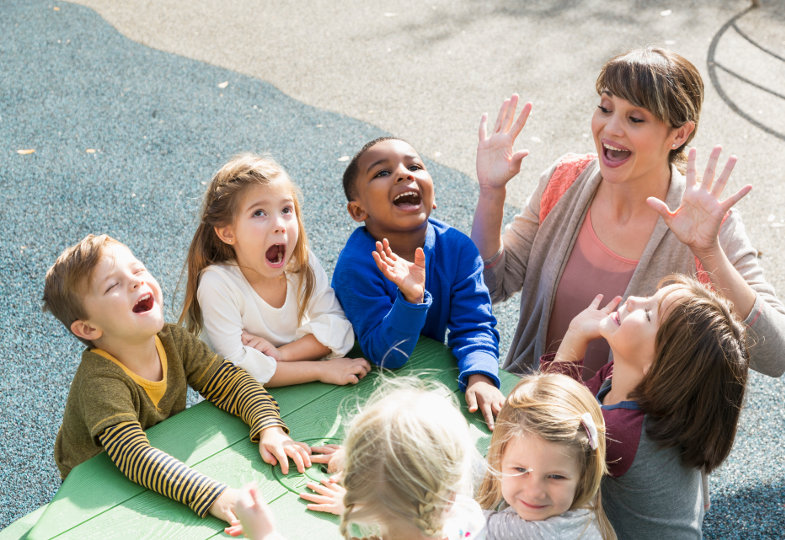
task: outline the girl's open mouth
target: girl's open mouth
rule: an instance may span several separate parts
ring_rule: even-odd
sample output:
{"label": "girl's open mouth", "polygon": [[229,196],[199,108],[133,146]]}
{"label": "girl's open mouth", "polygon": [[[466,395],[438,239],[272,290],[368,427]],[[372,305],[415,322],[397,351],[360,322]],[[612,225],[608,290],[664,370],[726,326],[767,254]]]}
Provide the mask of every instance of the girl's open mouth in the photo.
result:
{"label": "girl's open mouth", "polygon": [[154,298],[152,293],[147,293],[140,298],[136,303],[133,308],[133,313],[144,313],[149,311],[153,308],[154,304]]}
{"label": "girl's open mouth", "polygon": [[273,244],[266,252],[266,259],[270,265],[274,266],[274,267],[282,265],[284,258],[286,250],[286,244]]}

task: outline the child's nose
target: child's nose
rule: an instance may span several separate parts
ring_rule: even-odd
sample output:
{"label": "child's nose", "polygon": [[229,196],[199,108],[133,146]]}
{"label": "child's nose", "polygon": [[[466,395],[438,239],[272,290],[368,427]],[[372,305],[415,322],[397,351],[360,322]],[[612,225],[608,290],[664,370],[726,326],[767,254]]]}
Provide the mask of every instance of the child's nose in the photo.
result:
{"label": "child's nose", "polygon": [[413,177],[412,173],[409,169],[404,166],[398,168],[396,175],[396,183]]}

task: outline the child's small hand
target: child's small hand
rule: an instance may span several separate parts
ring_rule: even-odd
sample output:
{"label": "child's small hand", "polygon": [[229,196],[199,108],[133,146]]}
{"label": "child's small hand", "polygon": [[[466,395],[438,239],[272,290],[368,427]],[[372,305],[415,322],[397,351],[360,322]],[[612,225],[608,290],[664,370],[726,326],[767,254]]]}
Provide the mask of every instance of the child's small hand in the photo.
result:
{"label": "child's small hand", "polygon": [[255,540],[270,540],[283,538],[275,530],[275,525],[272,513],[255,486],[249,485],[243,490],[234,506],[234,511],[237,517],[232,523],[230,527],[225,528],[225,533],[231,536],[238,536],[242,535]]}
{"label": "child's small hand", "polygon": [[241,495],[240,491],[232,488],[226,488],[216,499],[210,507],[208,511],[211,515],[228,523],[231,524],[237,519],[235,514],[233,511],[233,507]]}
{"label": "child's small hand", "polygon": [[320,365],[321,371],[320,381],[324,383],[337,385],[356,384],[370,371],[371,367],[367,360],[363,358],[332,358],[332,359],[321,361]]}
{"label": "child's small hand", "polygon": [[493,133],[488,137],[486,128],[487,120],[487,113],[482,116],[479,131],[479,141],[477,149],[476,166],[479,184],[481,189],[494,189],[503,188],[520,170],[522,160],[529,154],[526,150],[514,152],[513,147],[515,140],[523,128],[532,108],[532,103],[526,103],[515,121],[515,112],[518,101],[518,94],[513,94],[509,99],[505,100],[499,111]]}
{"label": "child's small hand", "polygon": [[421,248],[415,249],[414,262],[410,262],[396,255],[390,248],[388,240],[384,237],[383,242],[376,242],[376,250],[372,255],[378,267],[385,277],[396,284],[407,301],[418,304],[423,302],[425,289],[425,255]]}
{"label": "child's small hand", "polygon": [[621,296],[616,296],[602,308],[598,308],[603,298],[603,294],[598,294],[592,301],[589,306],[574,317],[571,321],[568,328],[567,333],[585,339],[587,342],[600,337],[600,322],[616,309],[620,303],[622,298]]}
{"label": "child's small hand", "polygon": [[592,340],[600,337],[600,322],[617,308],[622,299],[618,295],[600,310],[599,306],[604,295],[598,294],[592,301],[589,306],[572,319],[553,360],[559,362],[575,362],[580,360],[584,357],[588,344]]}
{"label": "child's small hand", "polygon": [[474,374],[469,376],[466,387],[465,398],[469,411],[473,413],[480,410],[490,430],[494,430],[494,417],[499,413],[505,400],[504,396],[496,386],[491,381],[487,376],[480,374]]}
{"label": "child's small hand", "polygon": [[[345,452],[342,446],[333,444],[328,444],[321,446],[311,447],[312,454],[311,459],[312,463],[327,463],[327,472],[331,474],[343,472],[345,460]],[[312,453],[314,452],[319,452],[316,454]]]}
{"label": "child's small hand", "polygon": [[343,500],[346,490],[332,478],[328,479],[323,479],[320,484],[313,482],[306,483],[306,486],[316,493],[305,492],[300,494],[300,497],[313,503],[305,506],[310,510],[335,514],[341,516],[344,510]]}
{"label": "child's small hand", "polygon": [[288,474],[289,468],[288,459],[291,458],[297,468],[298,472],[303,473],[306,467],[311,467],[310,453],[310,449],[307,444],[300,442],[296,442],[289,437],[279,426],[263,429],[259,444],[259,450],[263,461],[273,466],[280,464],[281,470],[284,474]]}
{"label": "child's small hand", "polygon": [[243,345],[251,347],[276,360],[277,361],[283,361],[281,352],[273,345],[270,342],[263,338],[250,333],[244,330],[242,333],[241,338]]}

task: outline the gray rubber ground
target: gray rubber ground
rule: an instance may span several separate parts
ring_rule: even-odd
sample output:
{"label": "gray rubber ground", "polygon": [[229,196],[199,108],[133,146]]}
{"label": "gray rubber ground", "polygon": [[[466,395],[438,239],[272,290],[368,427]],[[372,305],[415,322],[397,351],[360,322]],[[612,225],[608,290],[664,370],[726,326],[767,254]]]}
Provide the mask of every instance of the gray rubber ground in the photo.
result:
{"label": "gray rubber ground", "polygon": [[[426,157],[437,187],[438,216],[467,232],[476,199],[473,165],[478,119],[483,110],[494,114],[502,98],[515,90],[536,105],[520,142],[532,151],[509,193],[510,212],[521,205],[540,171],[565,151],[592,151],[588,120],[596,101],[593,80],[604,59],[630,48],[650,44],[669,46],[692,60],[702,70],[707,88],[701,125],[694,144],[704,158],[716,142],[740,156],[732,184],[752,183],[755,189],[740,206],[769,278],[781,294],[785,291],[785,175],[781,161],[785,153],[785,4],[770,0],[751,12],[744,1],[631,2],[588,0],[505,2],[443,1],[321,2],[84,0],[85,7],[67,2],[4,0],[0,7],[0,196],[2,200],[0,251],[0,346],[4,357],[0,387],[0,528],[50,500],[59,484],[51,450],[81,346],[50,316],[39,312],[44,273],[60,251],[89,232],[108,233],[129,244],[164,286],[170,320],[177,315],[176,287],[202,193],[213,172],[234,153],[247,150],[269,152],[283,164],[303,190],[305,218],[313,247],[330,271],[352,227],[338,181],[347,157],[369,139],[388,132],[406,138]],[[713,506],[704,523],[707,537],[777,537],[785,527],[785,413],[782,406],[785,382],[754,374],[733,454],[712,479]],[[505,353],[517,316],[517,302],[512,300],[497,310]]]}

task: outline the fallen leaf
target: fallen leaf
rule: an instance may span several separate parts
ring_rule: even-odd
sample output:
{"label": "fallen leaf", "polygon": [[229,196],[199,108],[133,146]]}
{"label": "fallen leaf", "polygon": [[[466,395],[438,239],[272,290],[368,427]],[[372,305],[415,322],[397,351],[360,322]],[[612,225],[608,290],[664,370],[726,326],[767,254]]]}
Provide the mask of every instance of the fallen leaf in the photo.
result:
{"label": "fallen leaf", "polygon": [[52,10],[56,11],[60,11],[60,8],[56,6],[52,8],[54,9]]}
{"label": "fallen leaf", "polygon": [[92,154],[94,154],[98,151],[97,150],[92,148],[88,148],[84,151],[87,153]]}
{"label": "fallen leaf", "polygon": [[35,149],[21,149],[17,150],[17,153],[21,155],[27,155],[31,154],[35,152]]}
{"label": "fallen leaf", "polygon": [[350,157],[345,155],[338,158],[339,163],[340,162],[344,162],[349,161]]}
{"label": "fallen leaf", "polygon": [[219,87],[217,88],[225,89],[229,84],[229,82],[227,81],[223,81],[225,82],[222,82],[217,85]]}

